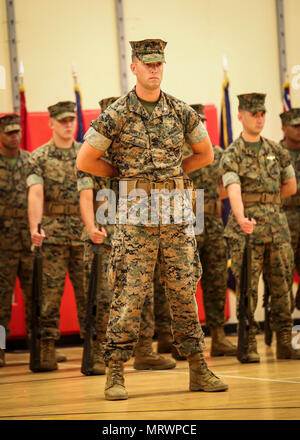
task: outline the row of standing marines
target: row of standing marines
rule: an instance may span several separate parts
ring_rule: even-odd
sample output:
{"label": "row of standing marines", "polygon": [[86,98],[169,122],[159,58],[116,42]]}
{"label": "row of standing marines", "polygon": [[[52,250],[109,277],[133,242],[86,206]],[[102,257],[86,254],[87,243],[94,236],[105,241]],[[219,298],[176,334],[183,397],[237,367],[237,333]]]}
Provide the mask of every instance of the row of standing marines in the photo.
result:
{"label": "row of standing marines", "polygon": [[[238,297],[245,236],[250,235],[252,254],[248,315],[249,323],[246,362],[260,362],[256,341],[258,325],[253,317],[256,309],[259,276],[262,272],[271,292],[272,325],[277,337],[276,354],[278,359],[300,359],[300,350],[295,350],[291,343],[293,301],[292,288],[294,268],[300,273],[300,242],[299,238],[300,212],[300,109],[296,108],[280,115],[284,137],[279,144],[260,136],[265,120],[265,94],[255,93],[239,95],[239,118],[243,128],[241,134],[226,151],[211,145],[205,126],[204,106],[199,104],[191,106],[161,91],[165,42],[161,40],[131,41],[132,53],[131,71],[136,77],[136,87],[121,98],[113,97],[100,101],[101,114],[86,133],[84,145],[74,141],[76,104],[67,100],[48,107],[53,138],[31,154],[19,148],[21,134],[19,116],[11,114],[0,117],[0,250],[0,322],[9,336],[12,296],[16,275],[20,280],[25,303],[27,337],[30,343],[31,294],[33,259],[32,244],[43,248],[43,280],[40,319],[40,371],[57,370],[57,363],[66,358],[55,350],[55,341],[59,339],[59,311],[67,270],[74,289],[81,337],[85,338],[85,328],[88,286],[94,249],[98,245],[101,255],[101,265],[98,276],[96,330],[97,336],[93,349],[93,374],[107,374],[105,397],[109,400],[128,399],[124,381],[124,363],[134,354],[134,369],[170,369],[176,366],[175,359],[188,359],[190,371],[190,391],[225,391],[229,386],[208,369],[203,354],[204,339],[196,308],[195,293],[200,276],[207,324],[212,337],[211,356],[236,356],[238,350],[226,337],[224,331],[224,314],[227,284],[227,239],[231,258],[231,268],[236,280]],[[195,189],[204,189],[204,231],[198,235],[188,234],[186,223],[164,225],[159,215],[159,224],[121,224],[100,226],[95,218],[97,207],[96,194],[103,188],[116,189],[116,182],[126,181],[128,189],[141,188],[151,197],[151,189],[185,189],[192,179]],[[225,232],[220,214],[221,198],[230,198],[231,211]],[[157,352],[153,351],[152,342],[155,331],[158,336]],[[5,365],[4,350],[0,350],[0,367]],[[296,306],[300,309],[299,290],[296,296]],[[174,359],[159,355],[171,352]]]}

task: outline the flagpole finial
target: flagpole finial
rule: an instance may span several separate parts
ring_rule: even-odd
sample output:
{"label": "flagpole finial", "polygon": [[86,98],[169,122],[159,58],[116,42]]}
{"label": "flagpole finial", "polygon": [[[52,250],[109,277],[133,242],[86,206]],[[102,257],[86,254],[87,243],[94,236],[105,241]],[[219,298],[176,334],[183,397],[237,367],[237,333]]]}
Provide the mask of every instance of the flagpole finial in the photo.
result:
{"label": "flagpole finial", "polygon": [[78,78],[77,71],[73,62],[72,63],[72,74],[74,81],[74,85],[76,86],[78,82]]}
{"label": "flagpole finial", "polygon": [[19,75],[19,83],[20,87],[23,87],[24,79],[24,67],[22,59],[20,62]]}
{"label": "flagpole finial", "polygon": [[223,54],[223,70],[227,72],[228,70],[228,62],[227,58],[225,54]]}

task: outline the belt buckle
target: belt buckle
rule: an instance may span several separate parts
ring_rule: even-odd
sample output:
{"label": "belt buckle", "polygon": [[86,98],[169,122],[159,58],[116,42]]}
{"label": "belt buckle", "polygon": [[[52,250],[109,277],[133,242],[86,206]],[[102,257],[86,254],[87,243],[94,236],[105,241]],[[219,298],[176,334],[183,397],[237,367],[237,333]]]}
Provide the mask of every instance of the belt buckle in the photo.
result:
{"label": "belt buckle", "polygon": [[268,194],[267,193],[263,193],[262,196],[262,203],[267,203],[267,198]]}

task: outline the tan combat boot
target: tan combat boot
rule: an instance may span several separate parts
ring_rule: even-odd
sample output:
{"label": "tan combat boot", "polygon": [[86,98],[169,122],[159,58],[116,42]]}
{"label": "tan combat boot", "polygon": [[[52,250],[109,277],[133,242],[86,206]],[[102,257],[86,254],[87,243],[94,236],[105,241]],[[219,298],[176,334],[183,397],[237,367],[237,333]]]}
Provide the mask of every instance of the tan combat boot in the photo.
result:
{"label": "tan combat boot", "polygon": [[57,365],[55,347],[55,340],[53,339],[46,339],[40,341],[40,370],[43,371],[50,371],[58,369]]}
{"label": "tan combat boot", "polygon": [[173,344],[172,349],[172,357],[177,360],[186,360],[186,356],[180,354],[177,348]]}
{"label": "tan combat boot", "polygon": [[257,351],[256,332],[255,328],[249,330],[248,337],[248,349],[247,360],[243,363],[259,363],[260,361],[260,357]]}
{"label": "tan combat boot", "polygon": [[105,388],[105,400],[124,400],[128,399],[128,394],[125,387],[124,380],[124,366],[122,361],[110,360],[108,363],[108,369]]}
{"label": "tan combat boot", "polygon": [[67,359],[66,355],[65,355],[57,350],[56,351],[56,361],[59,362],[66,362],[67,360]]}
{"label": "tan combat boot", "polygon": [[95,340],[93,346],[93,358],[94,362],[93,367],[93,375],[104,375],[106,370],[106,365],[103,358],[103,349],[101,344],[99,341]]}
{"label": "tan combat boot", "polygon": [[291,330],[287,329],[283,329],[278,332],[276,332],[277,343],[276,350],[276,355],[277,359],[289,359],[300,360],[300,349],[294,349],[292,346],[291,341],[292,333],[291,335]]}
{"label": "tan combat boot", "polygon": [[237,354],[237,347],[234,345],[227,339],[226,338],[223,326],[218,326],[216,327],[210,327],[210,333],[212,338],[211,351],[211,356],[236,356]]}
{"label": "tan combat boot", "polygon": [[165,333],[158,333],[157,353],[171,353],[172,349],[173,339],[173,337],[171,333],[163,332]]}
{"label": "tan combat boot", "polygon": [[228,385],[214,374],[212,371],[210,371],[206,363],[203,353],[199,352],[188,356],[190,376],[190,391],[199,391],[212,392],[225,391],[228,389]]}
{"label": "tan combat boot", "polygon": [[177,363],[172,359],[166,358],[152,351],[152,341],[147,339],[143,339],[138,341],[135,348],[135,359],[133,365],[135,369],[140,370],[160,370],[171,369],[175,367]]}
{"label": "tan combat boot", "polygon": [[0,349],[0,367],[4,367],[5,365],[5,353],[3,349]]}

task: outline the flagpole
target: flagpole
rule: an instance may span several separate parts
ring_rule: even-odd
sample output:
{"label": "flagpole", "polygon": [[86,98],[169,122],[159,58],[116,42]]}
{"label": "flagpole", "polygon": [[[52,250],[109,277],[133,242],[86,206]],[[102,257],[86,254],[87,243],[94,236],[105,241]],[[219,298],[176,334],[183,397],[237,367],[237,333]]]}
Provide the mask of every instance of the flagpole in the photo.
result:
{"label": "flagpole", "polygon": [[77,71],[75,67],[74,63],[72,63],[72,73],[74,84],[74,90],[76,99],[77,111],[77,127],[76,140],[79,142],[83,142],[84,132],[85,132],[83,116],[82,111],[82,102],[80,89],[78,83],[78,78]]}
{"label": "flagpole", "polygon": [[22,60],[20,61],[19,76],[19,91],[24,91],[24,66]]}

